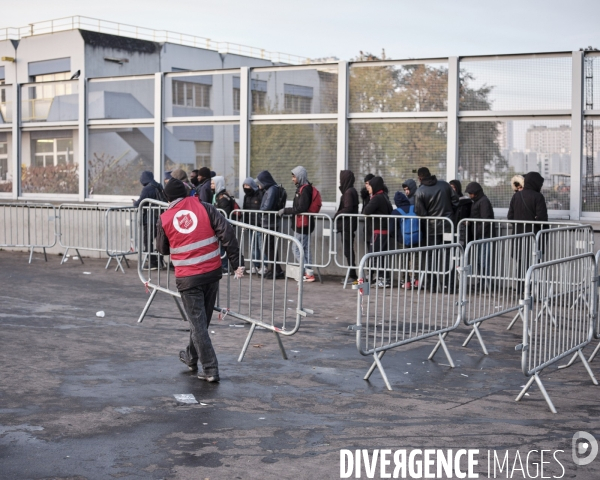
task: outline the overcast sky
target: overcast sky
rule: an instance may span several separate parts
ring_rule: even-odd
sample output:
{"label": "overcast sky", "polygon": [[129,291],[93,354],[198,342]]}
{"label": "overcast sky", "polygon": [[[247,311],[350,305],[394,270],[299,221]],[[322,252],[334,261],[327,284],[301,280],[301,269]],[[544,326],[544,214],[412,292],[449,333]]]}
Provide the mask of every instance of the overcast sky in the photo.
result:
{"label": "overcast sky", "polygon": [[377,54],[385,47],[387,58],[414,58],[578,50],[589,45],[600,48],[600,0],[506,0],[500,1],[478,0],[287,0],[105,0],[94,2],[76,0],[20,0],[3,9],[0,19],[0,27],[20,27],[31,23],[67,16],[80,15],[151,28],[191,34],[219,41],[228,41],[313,58],[332,56],[345,60],[355,57],[360,50]]}

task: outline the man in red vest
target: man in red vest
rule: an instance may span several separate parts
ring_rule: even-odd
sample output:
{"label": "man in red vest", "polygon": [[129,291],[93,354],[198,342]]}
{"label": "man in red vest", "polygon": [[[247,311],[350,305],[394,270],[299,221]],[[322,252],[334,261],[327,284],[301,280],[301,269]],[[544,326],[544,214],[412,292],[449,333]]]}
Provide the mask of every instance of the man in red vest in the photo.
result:
{"label": "man in red vest", "polygon": [[190,339],[188,349],[180,351],[180,359],[193,372],[198,371],[198,358],[202,365],[203,373],[197,377],[210,382],[219,382],[218,362],[208,332],[217,294],[219,282],[222,276],[219,241],[225,249],[236,279],[242,278],[244,272],[243,259],[240,255],[238,243],[232,227],[222,215],[211,205],[201,202],[195,197],[189,197],[185,186],[180,180],[171,179],[164,190],[170,203],[168,208],[160,217],[157,223],[157,249],[161,254],[170,256],[175,269],[176,282],[190,325]]}

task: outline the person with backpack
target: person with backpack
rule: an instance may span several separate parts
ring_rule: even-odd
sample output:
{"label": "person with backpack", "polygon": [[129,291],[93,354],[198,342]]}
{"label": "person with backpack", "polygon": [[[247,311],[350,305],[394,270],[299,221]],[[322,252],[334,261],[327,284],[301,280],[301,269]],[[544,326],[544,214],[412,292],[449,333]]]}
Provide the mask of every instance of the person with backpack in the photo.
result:
{"label": "person with backpack", "polygon": [[[291,170],[292,176],[292,180],[296,186],[296,192],[294,198],[292,207],[286,208],[281,208],[278,212],[278,216],[289,215],[295,216],[293,223],[294,234],[295,238],[299,240],[303,247],[304,255],[305,272],[303,277],[303,281],[308,282],[314,282],[315,278],[313,270],[308,267],[312,262],[310,235],[314,229],[314,219],[309,216],[303,216],[302,213],[317,213],[321,210],[322,202],[320,192],[308,181],[307,174],[307,170],[302,166],[298,166]],[[293,244],[293,251],[295,259],[299,262],[300,258],[300,253],[296,244]]]}
{"label": "person with backpack", "polygon": [[[164,202],[167,202],[167,198],[161,185],[155,181],[152,171],[143,171],[140,176],[140,183],[144,186],[138,199],[133,201],[133,206],[137,208],[144,199],[152,199]],[[156,270],[164,267],[161,260],[157,256],[152,254],[155,250],[154,245],[154,240],[156,233],[156,222],[148,221],[147,214],[144,210],[142,219],[143,231],[143,240],[142,251],[151,253],[149,256],[150,260],[149,264],[151,270]]]}
{"label": "person with backpack", "polygon": [[[242,210],[236,210],[237,220],[252,225],[261,226],[259,214],[254,212],[260,210],[262,199],[264,195],[264,190],[260,189],[255,181],[252,177],[248,177],[244,181],[243,185],[244,197]],[[263,273],[262,256],[262,236],[259,234],[253,234],[251,238],[252,246],[252,260],[253,262],[252,273]]]}
{"label": "person with backpack", "polygon": [[[342,234],[342,239],[344,254],[350,267],[349,277],[349,281],[352,282],[359,280],[355,266],[355,257],[354,245],[358,221],[358,217],[348,217],[336,218],[340,215],[347,214],[358,214],[359,199],[357,190],[354,188],[355,178],[354,173],[349,170],[341,170],[339,175],[340,179],[340,185],[339,189],[342,194],[339,206],[334,218],[336,225],[337,231]],[[346,280],[342,280],[343,285]]]}
{"label": "person with backpack", "polygon": [[[281,224],[280,218],[275,214],[268,212],[277,212],[286,206],[287,194],[282,186],[277,184],[269,171],[265,170],[258,173],[256,181],[259,188],[264,191],[263,197],[261,202],[260,211],[265,212],[260,220],[262,227],[271,230],[276,231],[280,228]],[[275,237],[272,235],[268,235],[265,247],[267,251],[266,253],[269,263],[267,270],[264,274],[264,278],[270,279],[275,278],[280,279],[285,277],[285,274],[278,262],[277,252],[275,250]]]}
{"label": "person with backpack", "polygon": [[[396,237],[396,242],[405,248],[415,248],[419,246],[420,240],[420,234],[419,227],[420,221],[417,217],[414,211],[414,206],[406,195],[400,191],[397,191],[394,196],[394,203],[396,207],[392,212],[392,215],[404,217],[390,223],[390,237]],[[413,267],[411,258],[408,258],[406,265],[407,271],[405,276],[405,280],[401,285],[402,288],[409,289],[418,287],[418,279],[413,277],[410,272]],[[415,217],[413,219],[405,217]]]}

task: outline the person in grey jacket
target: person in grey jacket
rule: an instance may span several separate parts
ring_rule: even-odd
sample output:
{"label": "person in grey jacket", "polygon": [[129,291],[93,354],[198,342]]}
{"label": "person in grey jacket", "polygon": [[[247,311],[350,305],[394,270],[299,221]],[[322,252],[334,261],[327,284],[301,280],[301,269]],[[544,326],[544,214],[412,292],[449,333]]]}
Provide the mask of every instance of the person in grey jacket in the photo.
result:
{"label": "person in grey jacket", "polygon": [[[264,190],[264,194],[261,202],[260,210],[267,213],[262,217],[262,227],[272,230],[277,231],[280,224],[280,218],[276,215],[268,212],[278,212],[278,203],[280,191],[279,187],[269,172],[265,170],[258,173],[256,181],[260,189]],[[279,263],[277,263],[278,258],[275,249],[275,236],[269,235],[266,240],[266,254],[270,262],[265,273],[265,278],[273,278],[273,266],[275,263],[275,278],[284,278],[284,273]]]}
{"label": "person in grey jacket", "polygon": [[415,194],[417,190],[417,184],[415,180],[413,179],[407,179],[402,185],[403,190],[409,201],[410,205],[414,205],[415,203]]}

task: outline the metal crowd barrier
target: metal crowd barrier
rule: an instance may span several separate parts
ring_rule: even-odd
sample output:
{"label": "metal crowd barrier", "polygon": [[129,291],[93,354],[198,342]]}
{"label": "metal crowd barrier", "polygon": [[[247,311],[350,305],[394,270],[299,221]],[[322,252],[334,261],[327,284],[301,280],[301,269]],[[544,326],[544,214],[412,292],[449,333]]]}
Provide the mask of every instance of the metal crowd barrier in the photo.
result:
{"label": "metal crowd barrier", "polygon": [[556,414],[556,410],[539,376],[543,369],[574,353],[580,358],[595,385],[599,385],[581,350],[591,342],[596,325],[597,311],[598,268],[593,254],[587,253],[563,259],[546,262],[531,266],[527,272],[525,284],[523,343],[516,348],[522,350],[522,370],[525,376],[531,377],[515,400],[520,401],[535,380],[551,411]]}
{"label": "metal crowd barrier", "polygon": [[[302,318],[313,311],[303,307],[303,292],[304,254],[301,242],[292,236],[230,219],[230,224],[236,229],[240,248],[240,264],[245,263],[246,273],[242,279],[234,280],[232,272],[221,281],[216,309],[220,313],[251,324],[249,332],[238,360],[242,361],[256,329],[265,329],[274,333],[284,360],[287,356],[280,335],[291,336],[299,330]],[[251,254],[259,248],[259,268],[253,271],[252,266],[256,261]],[[300,252],[299,260],[294,259],[293,246]],[[278,280],[277,271],[280,267],[283,273]],[[271,247],[278,256],[274,257],[270,251]],[[270,271],[271,275],[256,273]]]}
{"label": "metal crowd barrier", "polygon": [[[260,242],[260,272],[269,270],[273,273],[272,277],[255,273],[249,268],[242,279],[235,280],[228,264],[229,275],[225,275],[221,281],[215,311],[227,316],[252,324],[238,361],[242,361],[256,328],[274,332],[283,357],[288,359],[279,335],[289,336],[297,332],[300,326],[301,317],[312,312],[302,306],[303,283],[302,278],[303,264],[294,261],[292,251],[293,244],[303,253],[301,244],[295,238],[276,232],[240,222],[228,220],[237,232],[240,245],[240,252],[246,266],[250,267],[252,261],[252,252],[256,244]],[[159,216],[166,210],[168,204],[154,200],[146,199],[140,203],[138,213],[138,236],[140,236],[138,254],[138,274],[147,290],[151,290],[149,298],[137,322],[142,322],[158,291],[173,297],[183,320],[187,320],[186,314],[179,300],[180,296],[175,283],[174,271],[170,261],[156,251],[154,243],[156,232],[155,226]],[[281,267],[285,267],[284,273],[278,279],[276,273]],[[290,278],[296,282],[290,286]],[[297,293],[295,302],[291,297]],[[277,256],[271,252],[278,252]]]}
{"label": "metal crowd barrier", "polygon": [[[453,243],[455,235],[454,225],[451,219],[443,217],[426,217],[383,215],[341,214],[334,218],[335,226],[335,246],[333,253],[336,265],[341,268],[346,269],[345,287],[352,270],[356,268],[356,260],[371,252],[379,252],[407,248],[418,248],[444,244]],[[404,232],[414,232],[418,229],[408,246],[404,243]]]}
{"label": "metal crowd barrier", "polygon": [[462,301],[465,305],[464,318],[464,324],[473,328],[462,346],[466,347],[474,335],[476,335],[484,354],[489,355],[483,340],[479,328],[482,322],[513,312],[517,313],[508,327],[509,330],[517,319],[522,315],[520,301],[523,291],[523,280],[529,266],[535,263],[536,242],[533,232],[515,235],[471,241],[465,249],[465,262],[461,279],[464,285]]}
{"label": "metal crowd barrier", "polygon": [[107,248],[106,244],[105,217],[106,210],[112,207],[108,206],[78,204],[61,204],[58,209],[58,233],[59,243],[65,250],[61,260],[61,264],[65,263],[69,258],[68,253],[70,249],[76,250],[78,258],[82,264],[84,263],[79,251],[82,250],[104,252]]}
{"label": "metal crowd barrier", "polygon": [[[288,216],[278,217],[276,212],[272,212],[252,210],[233,210],[228,218],[244,223],[261,227],[265,227],[273,231],[277,231],[289,236],[295,237],[295,228],[297,217],[302,219],[306,218],[307,224],[311,225],[313,229],[306,242],[306,247],[304,250],[309,261],[304,262],[304,266],[311,269],[316,269],[320,278],[320,268],[326,268],[331,263],[332,241],[332,219],[328,215],[320,213],[306,213],[295,216]],[[238,240],[241,238],[238,232]]]}
{"label": "metal crowd barrier", "polygon": [[544,262],[561,259],[585,253],[593,253],[594,249],[594,235],[592,225],[571,225],[540,230],[536,235],[537,255],[540,262]]}
{"label": "metal crowd barrier", "polygon": [[[437,337],[438,343],[427,359],[432,359],[439,347],[443,348],[451,367],[455,365],[443,339],[461,323],[463,307],[460,301],[463,285],[459,280],[459,272],[455,266],[464,262],[464,250],[458,243],[436,246],[371,253],[366,254],[361,260],[359,267],[358,293],[357,312],[357,324],[348,328],[356,330],[356,343],[358,351],[364,356],[373,355],[374,362],[363,379],[368,380],[373,371],[378,368],[388,389],[392,390],[380,360],[388,350],[414,342]],[[407,286],[407,273],[413,281]],[[420,279],[418,284],[413,283],[416,278]]]}
{"label": "metal crowd barrier", "polygon": [[56,245],[56,210],[53,205],[46,203],[39,204],[29,203],[0,203],[0,243],[0,247],[17,247],[30,249],[29,264],[32,260],[34,248],[42,248],[47,262],[46,249]]}
{"label": "metal crowd barrier", "polygon": [[523,221],[503,219],[462,219],[456,226],[457,243],[460,243],[464,247],[473,240],[498,237],[502,237],[524,233],[538,233],[538,231],[545,229],[552,229],[582,225],[574,222],[556,221],[550,221],[546,222],[538,221]]}
{"label": "metal crowd barrier", "polygon": [[119,269],[124,273],[122,262],[123,260],[129,269],[127,256],[137,254],[137,219],[138,207],[128,206],[126,207],[111,207],[106,209],[105,214],[105,236],[106,253],[109,258],[105,268],[107,268],[114,257],[117,263],[115,271]]}

